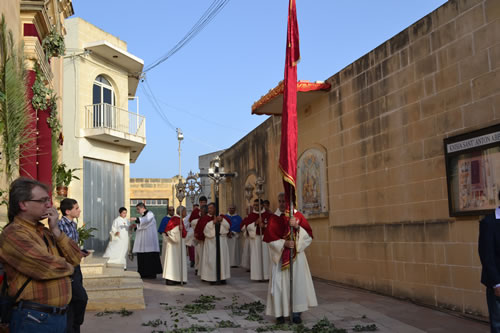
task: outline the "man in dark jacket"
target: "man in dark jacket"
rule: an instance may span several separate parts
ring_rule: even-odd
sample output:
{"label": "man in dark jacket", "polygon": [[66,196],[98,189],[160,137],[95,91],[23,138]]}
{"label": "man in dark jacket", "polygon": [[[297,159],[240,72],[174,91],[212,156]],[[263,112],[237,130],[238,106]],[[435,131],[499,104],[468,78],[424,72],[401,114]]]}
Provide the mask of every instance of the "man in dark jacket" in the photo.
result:
{"label": "man in dark jacket", "polygon": [[[479,254],[482,266],[481,283],[486,286],[487,305],[489,312],[491,332],[500,333],[500,206],[495,211],[495,212],[486,216],[480,223],[479,239],[478,244],[479,250]],[[500,191],[499,193],[499,201],[500,199]]]}

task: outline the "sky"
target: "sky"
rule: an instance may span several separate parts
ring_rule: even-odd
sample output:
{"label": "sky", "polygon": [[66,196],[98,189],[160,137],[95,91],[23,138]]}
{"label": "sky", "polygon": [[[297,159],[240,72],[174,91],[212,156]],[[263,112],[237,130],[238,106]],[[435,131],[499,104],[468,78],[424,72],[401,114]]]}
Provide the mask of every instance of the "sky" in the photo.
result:
{"label": "sky", "polygon": [[[136,162],[130,165],[130,177],[135,178],[171,178],[179,173],[178,142],[175,128],[180,127],[185,137],[181,144],[181,173],[185,177],[190,170],[198,172],[198,156],[230,147],[268,118],[251,114],[251,105],[283,79],[284,71],[288,0],[229,0],[228,4],[199,34],[169,59],[146,73],[146,80],[161,108],[155,109],[145,93],[146,83],[140,83],[137,91],[140,113],[146,117],[146,145]],[[298,80],[324,81],[345,67],[443,4],[446,0],[297,0],[297,12],[299,29],[301,60],[298,66]],[[128,44],[128,52],[144,60],[146,67],[165,54],[189,31],[214,0],[73,0],[75,15],[120,38]]]}

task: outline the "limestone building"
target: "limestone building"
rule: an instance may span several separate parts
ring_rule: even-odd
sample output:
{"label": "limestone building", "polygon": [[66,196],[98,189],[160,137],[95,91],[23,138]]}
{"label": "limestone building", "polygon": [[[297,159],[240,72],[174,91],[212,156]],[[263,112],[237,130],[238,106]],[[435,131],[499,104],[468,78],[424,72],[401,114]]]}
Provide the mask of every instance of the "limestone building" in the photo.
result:
{"label": "limestone building", "polygon": [[83,213],[83,221],[89,227],[98,228],[95,238],[91,238],[86,246],[98,252],[103,252],[106,246],[112,221],[117,217],[120,206],[129,207],[129,169],[130,163],[135,162],[146,144],[146,118],[138,113],[138,103],[130,103],[130,105],[137,105],[133,110],[129,110],[129,102],[134,98],[139,81],[138,77],[143,67],[143,60],[127,52],[127,43],[80,18],[73,18],[66,21],[66,28],[68,32],[66,37],[67,53],[64,60],[64,77],[65,81],[63,103],[64,114],[63,121],[64,140],[63,151],[63,162],[71,169],[78,168],[77,175],[81,180],[72,182],[69,188],[69,196],[76,199],[79,203]]}
{"label": "limestone building", "polygon": [[[306,213],[316,238],[306,253],[314,276],[472,315],[487,315],[484,287],[480,283],[480,263],[477,251],[478,225],[481,216],[499,204],[494,194],[499,188],[496,181],[498,138],[500,116],[500,2],[495,0],[451,0],[329,78],[323,83],[301,82],[311,88],[298,94],[298,180],[299,208]],[[244,186],[257,176],[266,177],[266,195],[276,209],[276,195],[283,190],[278,166],[282,96],[278,86],[254,104],[252,113],[272,115],[245,137],[224,152],[222,158],[227,170],[236,171],[240,176],[233,180],[230,191],[222,189],[223,206],[230,201],[237,203],[240,212],[245,208]]]}

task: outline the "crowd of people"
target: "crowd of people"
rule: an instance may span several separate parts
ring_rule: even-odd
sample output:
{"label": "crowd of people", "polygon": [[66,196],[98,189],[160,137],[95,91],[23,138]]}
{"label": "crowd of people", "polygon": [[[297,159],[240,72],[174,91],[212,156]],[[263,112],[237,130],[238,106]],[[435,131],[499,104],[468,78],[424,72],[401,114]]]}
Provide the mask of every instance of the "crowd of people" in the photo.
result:
{"label": "crowd of people", "polygon": [[[195,276],[208,283],[219,285],[226,284],[231,277],[231,268],[242,267],[249,273],[250,280],[269,282],[266,313],[277,318],[277,323],[283,323],[286,317],[291,317],[294,323],[301,323],[301,313],[317,303],[313,284],[304,250],[311,244],[313,237],[311,227],[303,215],[295,209],[291,218],[286,212],[287,207],[284,195],[280,194],[278,198],[279,206],[275,213],[270,212],[269,201],[255,200],[244,219],[239,216],[234,205],[230,205],[227,214],[217,214],[216,203],[208,203],[206,197],[200,197],[189,217],[185,207],[168,207],[167,213],[158,227],[153,213],[142,203],[137,204],[136,211],[139,216],[127,219],[127,208],[121,207],[118,211],[119,215],[113,222],[110,233],[110,240],[103,257],[108,258],[109,263],[120,264],[126,269],[129,250],[129,233],[136,232],[132,251],[137,258],[138,271],[142,279],[155,279],[160,273],[168,286],[188,283],[188,266],[194,269]],[[80,261],[89,253],[80,248],[76,222],[81,212],[77,200],[66,198],[60,202],[61,219],[53,204],[47,186],[32,179],[18,178],[10,186],[8,213],[9,222],[0,235],[0,260],[4,269],[3,282],[7,295],[14,299],[12,311],[8,313],[1,312],[1,323],[10,324],[10,332],[79,332],[83,322],[88,298],[84,287]],[[290,263],[293,262],[293,309],[290,309]],[[48,228],[39,221],[48,220]],[[158,234],[162,242],[161,254]]]}
{"label": "crowd of people", "polygon": [[[209,203],[204,195],[199,198],[199,204],[195,204],[191,213],[187,216],[185,207],[180,206],[174,211],[174,207],[169,207],[157,230],[154,214],[146,209],[143,203],[139,203],[136,208],[141,217],[131,219],[130,229],[137,230],[133,250],[137,256],[139,273],[143,279],[155,279],[157,274],[161,274],[167,285],[188,284],[188,266],[194,268],[195,275],[202,281],[215,285],[224,285],[231,277],[231,268],[242,267],[249,273],[250,281],[269,282],[266,313],[277,318],[277,323],[284,323],[286,317],[290,317],[294,323],[301,323],[301,313],[313,306],[318,305],[307,260],[304,251],[311,244],[313,237],[312,230],[306,218],[295,209],[292,218],[287,213],[287,204],[283,193],[277,197],[279,205],[274,214],[270,209],[268,200],[256,199],[244,219],[237,214],[235,205],[230,205],[227,214],[217,214],[216,203]],[[290,260],[293,260],[293,309],[290,310]],[[116,249],[122,249],[121,257],[126,258],[126,251],[117,244]],[[111,234],[117,233],[118,229],[114,222]],[[160,254],[158,234],[162,242],[162,249]],[[112,240],[107,248],[114,247]],[[110,260],[116,256],[110,255]]]}

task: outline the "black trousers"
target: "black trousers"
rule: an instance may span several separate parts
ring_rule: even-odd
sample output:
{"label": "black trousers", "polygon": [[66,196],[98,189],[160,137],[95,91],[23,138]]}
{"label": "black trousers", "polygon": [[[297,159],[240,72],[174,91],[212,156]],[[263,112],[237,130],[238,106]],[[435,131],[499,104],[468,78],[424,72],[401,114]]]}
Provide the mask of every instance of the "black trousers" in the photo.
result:
{"label": "black trousers", "polygon": [[80,333],[80,326],[83,324],[84,320],[86,306],[88,301],[88,297],[86,291],[83,286],[83,277],[81,271],[80,266],[76,266],[72,278],[72,298],[68,306],[67,319],[67,333]]}

